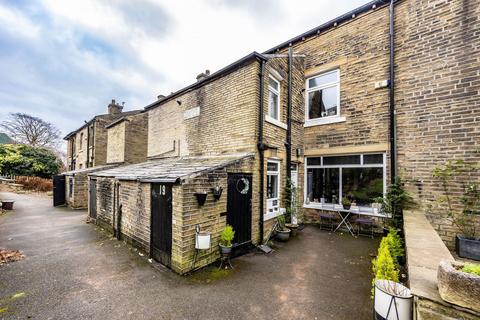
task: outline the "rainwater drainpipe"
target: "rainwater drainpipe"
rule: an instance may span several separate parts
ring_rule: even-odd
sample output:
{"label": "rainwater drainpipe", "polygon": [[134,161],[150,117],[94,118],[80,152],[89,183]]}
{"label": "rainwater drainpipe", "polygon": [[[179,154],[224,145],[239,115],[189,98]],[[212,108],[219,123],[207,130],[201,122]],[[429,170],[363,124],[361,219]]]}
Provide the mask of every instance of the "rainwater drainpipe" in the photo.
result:
{"label": "rainwater drainpipe", "polygon": [[389,19],[390,55],[390,65],[389,76],[390,80],[389,85],[389,101],[390,123],[390,140],[391,178],[391,183],[394,183],[397,175],[397,163],[396,128],[396,115],[394,95],[395,78],[394,67],[394,59],[395,57],[394,52],[395,48],[394,39],[394,0],[390,0],[390,4],[389,11],[390,15]]}
{"label": "rainwater drainpipe", "polygon": [[90,159],[90,152],[89,148],[90,140],[90,125],[91,124],[87,123],[87,160],[86,165],[87,169],[89,167]]}
{"label": "rainwater drainpipe", "polygon": [[285,146],[286,146],[286,157],[287,155],[286,164],[286,169],[287,179],[290,180],[291,178],[291,156],[292,158],[291,149],[291,137],[292,131],[291,124],[292,102],[292,90],[293,56],[293,51],[291,47],[288,50],[288,88],[287,111],[287,134]]}
{"label": "rainwater drainpipe", "polygon": [[264,243],[263,242],[264,234],[264,198],[265,175],[264,164],[264,152],[267,148],[263,140],[264,111],[264,79],[265,61],[260,61],[259,84],[260,85],[259,92],[260,99],[259,104],[259,121],[258,140],[257,147],[259,152],[260,168],[260,182],[259,207],[260,205],[259,214],[259,222],[260,244]]}

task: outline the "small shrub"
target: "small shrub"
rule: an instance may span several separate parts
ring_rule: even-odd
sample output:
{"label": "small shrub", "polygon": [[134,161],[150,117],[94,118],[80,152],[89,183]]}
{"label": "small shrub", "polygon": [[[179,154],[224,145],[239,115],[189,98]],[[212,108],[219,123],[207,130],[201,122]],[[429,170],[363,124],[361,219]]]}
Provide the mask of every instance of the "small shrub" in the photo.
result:
{"label": "small shrub", "polygon": [[221,245],[225,247],[230,247],[232,246],[232,242],[234,238],[235,232],[232,227],[233,226],[227,225],[226,226],[222,232],[220,242]]}
{"label": "small shrub", "polygon": [[400,281],[399,280],[399,271],[390,250],[390,240],[385,237],[383,237],[379,247],[377,258],[372,260],[372,269],[374,276],[372,283],[372,297],[373,299],[375,280],[388,280],[396,282]]}
{"label": "small shrub", "polygon": [[466,263],[462,269],[463,272],[473,274],[479,276],[480,276],[480,264],[476,264],[468,263],[467,264]]}
{"label": "small shrub", "polygon": [[402,241],[396,230],[394,228],[390,228],[386,240],[387,243],[392,257],[402,256],[404,255],[404,251]]}
{"label": "small shrub", "polygon": [[33,191],[44,192],[52,191],[53,189],[53,184],[51,180],[49,179],[42,178],[38,177],[18,176],[15,178],[15,182],[22,185],[25,190],[29,190]]}
{"label": "small shrub", "polygon": [[286,223],[284,215],[281,215],[277,217],[278,227],[276,228],[280,231],[287,231],[290,229],[286,228]]}

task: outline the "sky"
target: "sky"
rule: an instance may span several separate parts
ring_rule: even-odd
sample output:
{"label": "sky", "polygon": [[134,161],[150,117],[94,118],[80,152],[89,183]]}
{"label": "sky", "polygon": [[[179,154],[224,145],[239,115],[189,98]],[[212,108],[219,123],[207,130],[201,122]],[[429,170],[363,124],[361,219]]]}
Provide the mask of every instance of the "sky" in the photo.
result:
{"label": "sky", "polygon": [[97,114],[105,113],[111,99],[125,103],[125,110],[139,109],[155,101],[159,94],[167,95],[194,82],[197,75],[207,69],[213,72],[254,51],[262,52],[367,2],[367,0],[187,0],[167,1],[163,0],[0,0],[0,120],[12,112],[28,113],[53,123],[65,134],[77,128]]}

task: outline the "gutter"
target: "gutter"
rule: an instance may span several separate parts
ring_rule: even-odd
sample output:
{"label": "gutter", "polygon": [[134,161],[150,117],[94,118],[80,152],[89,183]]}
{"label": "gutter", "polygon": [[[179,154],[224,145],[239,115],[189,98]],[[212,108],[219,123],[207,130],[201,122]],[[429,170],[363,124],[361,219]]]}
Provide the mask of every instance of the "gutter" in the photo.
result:
{"label": "gutter", "polygon": [[395,74],[394,70],[395,50],[394,36],[395,32],[394,23],[394,4],[395,0],[390,0],[390,4],[389,11],[390,14],[389,19],[389,27],[390,49],[389,76],[390,79],[389,84],[389,113],[390,125],[389,123],[390,131],[389,135],[390,137],[390,141],[391,179],[391,183],[394,183],[397,176],[397,143],[396,117],[394,88],[395,86]]}
{"label": "gutter", "polygon": [[309,37],[317,35],[331,28],[338,26],[338,25],[354,18],[358,15],[366,12],[370,10],[389,3],[389,0],[375,0],[367,3],[338,17],[335,18],[325,23],[286,41],[264,52],[266,54],[273,53],[287,47],[291,46],[296,43],[304,40]]}

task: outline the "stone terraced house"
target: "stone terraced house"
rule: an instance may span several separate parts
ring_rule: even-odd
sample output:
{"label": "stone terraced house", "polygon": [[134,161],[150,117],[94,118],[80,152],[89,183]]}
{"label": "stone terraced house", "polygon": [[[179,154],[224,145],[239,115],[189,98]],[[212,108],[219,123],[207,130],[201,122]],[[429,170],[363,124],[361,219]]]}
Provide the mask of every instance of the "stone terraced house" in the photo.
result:
{"label": "stone terraced house", "polygon": [[[432,177],[432,168],[451,158],[480,162],[478,143],[480,139],[480,70],[480,5],[478,1],[442,0],[399,0],[395,1],[375,0],[262,53],[253,53],[212,74],[205,72],[197,77],[197,82],[167,96],[162,96],[143,110],[148,122],[147,161],[88,173],[91,187],[89,213],[97,222],[179,273],[185,273],[215,261],[219,256],[216,248],[221,231],[228,222],[237,230],[235,241],[237,250],[260,243],[269,234],[276,217],[285,211],[284,187],[288,176],[297,188],[297,218],[306,223],[317,223],[319,213],[341,203],[342,198],[349,194],[361,209],[370,210],[395,176],[401,175],[419,202],[427,207],[440,193],[439,187]],[[445,243],[452,248],[456,230],[444,215],[427,211],[430,221]],[[211,233],[213,248],[195,255],[195,229]],[[112,160],[122,154],[112,145]],[[202,206],[197,199],[205,194],[207,199]],[[223,191],[219,198],[214,196],[213,189]]]}
{"label": "stone terraced house", "polygon": [[147,127],[146,114],[139,110],[122,112],[123,107],[113,100],[108,106],[108,113],[96,116],[78,129],[70,133],[63,139],[67,141],[67,163],[70,170],[55,178],[54,188],[64,190],[64,194],[60,195],[56,204],[66,203],[70,207],[78,209],[87,208],[88,194],[88,174],[100,170],[124,164],[129,164],[144,161],[146,157],[146,143]]}

